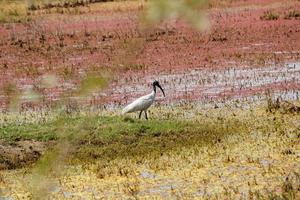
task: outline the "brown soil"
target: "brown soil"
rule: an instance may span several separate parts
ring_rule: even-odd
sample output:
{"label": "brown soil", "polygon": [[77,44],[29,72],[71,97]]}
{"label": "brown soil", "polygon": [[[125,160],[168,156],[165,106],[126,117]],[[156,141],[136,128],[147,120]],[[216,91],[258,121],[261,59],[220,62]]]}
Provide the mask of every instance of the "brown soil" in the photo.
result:
{"label": "brown soil", "polygon": [[20,168],[28,165],[33,163],[38,160],[38,159],[43,153],[46,149],[47,145],[43,142],[33,141],[20,141],[12,145],[4,144],[2,143],[4,142],[0,142],[0,170]]}

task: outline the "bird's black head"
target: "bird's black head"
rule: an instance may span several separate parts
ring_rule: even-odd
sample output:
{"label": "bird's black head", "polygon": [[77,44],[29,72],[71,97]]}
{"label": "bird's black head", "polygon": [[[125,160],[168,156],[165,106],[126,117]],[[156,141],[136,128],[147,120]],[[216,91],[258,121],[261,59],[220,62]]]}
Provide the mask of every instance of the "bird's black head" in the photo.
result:
{"label": "bird's black head", "polygon": [[154,92],[156,92],[156,87],[157,85],[158,89],[159,87],[162,92],[165,97],[165,95],[164,90],[163,90],[158,81],[155,80],[152,84],[153,86]]}
{"label": "bird's black head", "polygon": [[157,86],[160,85],[158,81],[156,79],[152,84],[153,86]]}

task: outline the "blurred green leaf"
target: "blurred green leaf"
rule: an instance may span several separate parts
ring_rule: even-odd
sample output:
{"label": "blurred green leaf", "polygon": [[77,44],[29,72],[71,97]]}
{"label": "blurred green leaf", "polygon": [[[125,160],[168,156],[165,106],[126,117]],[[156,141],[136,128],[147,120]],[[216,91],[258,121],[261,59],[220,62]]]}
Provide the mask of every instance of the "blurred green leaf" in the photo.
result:
{"label": "blurred green leaf", "polygon": [[108,82],[109,75],[108,74],[103,72],[101,75],[93,73],[87,75],[85,79],[82,82],[78,91],[79,95],[82,96],[87,96],[91,94],[91,93],[95,91],[103,88],[107,86]]}
{"label": "blurred green leaf", "polygon": [[50,190],[57,185],[56,181],[50,176],[57,176],[63,173],[63,167],[68,157],[69,152],[70,148],[70,145],[68,141],[61,140],[51,150],[47,151],[35,165],[32,169],[31,173],[27,175],[27,184],[28,182],[34,199],[45,199],[46,196],[50,194]]}
{"label": "blurred green leaf", "polygon": [[204,6],[208,1],[209,0],[187,0],[185,1],[188,6],[191,7],[197,8],[198,7]]}
{"label": "blurred green leaf", "polygon": [[153,0],[150,4],[150,6],[146,13],[146,19],[151,22],[158,23],[166,19],[171,18],[181,18],[183,19],[199,30],[203,30],[208,28],[209,22],[208,24],[208,19],[206,17],[200,9],[202,7],[207,3],[207,0]]}
{"label": "blurred green leaf", "polygon": [[44,88],[50,88],[54,87],[58,84],[58,80],[56,76],[52,74],[48,74],[50,75],[44,75],[42,78],[41,83]]}
{"label": "blurred green leaf", "polygon": [[16,85],[13,83],[8,83],[4,88],[4,93],[8,98],[9,105],[8,106],[10,111],[13,112],[17,112],[19,110],[20,106],[20,92]]}
{"label": "blurred green leaf", "polygon": [[32,87],[28,87],[30,88],[26,88],[23,93],[22,95],[22,99],[23,98],[28,101],[33,102],[39,102],[41,98],[41,96],[38,92],[34,91]]}

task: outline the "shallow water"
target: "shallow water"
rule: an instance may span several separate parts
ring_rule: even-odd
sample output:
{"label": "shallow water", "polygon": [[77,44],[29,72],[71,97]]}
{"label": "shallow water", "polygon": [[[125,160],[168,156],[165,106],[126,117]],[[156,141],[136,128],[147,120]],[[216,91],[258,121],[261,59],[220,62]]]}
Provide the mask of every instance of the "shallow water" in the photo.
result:
{"label": "shallow water", "polygon": [[151,82],[158,79],[166,93],[166,98],[162,98],[162,94],[158,94],[158,101],[162,103],[193,102],[229,101],[233,100],[246,98],[256,100],[263,99],[267,90],[276,96],[280,96],[284,99],[289,100],[298,100],[300,95],[300,62],[295,62],[282,65],[257,68],[243,67],[233,67],[225,69],[212,70],[210,69],[193,69],[182,73],[166,74],[148,75],[144,77],[134,76],[129,80],[125,80],[121,79],[117,85],[114,85],[112,89],[105,93],[100,94],[115,102],[125,104],[137,97],[145,94],[151,92]]}
{"label": "shallow water", "polygon": [[[300,62],[294,62],[285,64],[273,65],[262,67],[234,66],[221,69],[194,68],[183,72],[173,71],[175,72],[166,72],[161,74],[157,72],[146,76],[145,72],[135,73],[131,73],[130,77],[125,76],[119,77],[118,81],[113,83],[109,88],[101,92],[96,92],[87,98],[71,97],[80,101],[80,105],[99,106],[112,109],[117,108],[126,104],[138,97],[151,92],[152,88],[151,84],[154,80],[158,80],[161,84],[165,91],[167,97],[163,98],[159,90],[156,101],[160,104],[195,103],[204,104],[229,103],[237,100],[258,101],[265,100],[267,90],[275,97],[281,97],[286,100],[299,100],[300,96]],[[76,84],[69,81],[61,83],[59,87],[49,90],[45,95],[48,103],[59,101],[61,92],[72,91],[76,90]],[[20,90],[25,90],[34,86],[24,83],[28,80],[23,80],[24,84],[20,86]],[[2,95],[0,98],[0,103],[5,102],[6,97]],[[22,101],[27,101],[24,96]],[[4,104],[1,109],[5,109]]]}

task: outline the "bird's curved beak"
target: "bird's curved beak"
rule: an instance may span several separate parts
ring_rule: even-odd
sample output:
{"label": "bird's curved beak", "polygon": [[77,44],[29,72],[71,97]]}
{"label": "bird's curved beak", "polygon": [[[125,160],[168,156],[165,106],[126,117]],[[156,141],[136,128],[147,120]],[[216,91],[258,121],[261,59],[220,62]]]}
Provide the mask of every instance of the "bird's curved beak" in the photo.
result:
{"label": "bird's curved beak", "polygon": [[165,95],[164,91],[160,85],[157,85],[160,89],[162,91],[164,98],[165,96]]}

